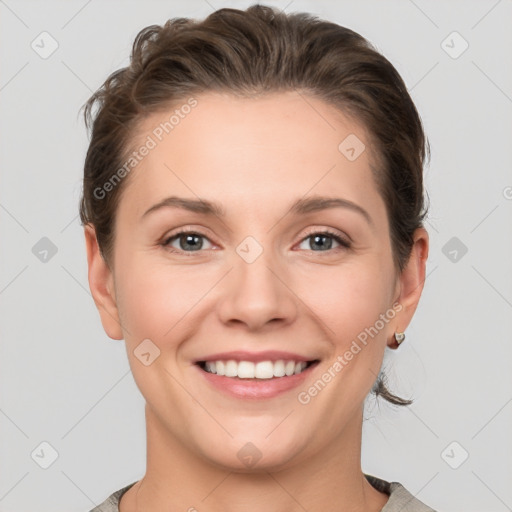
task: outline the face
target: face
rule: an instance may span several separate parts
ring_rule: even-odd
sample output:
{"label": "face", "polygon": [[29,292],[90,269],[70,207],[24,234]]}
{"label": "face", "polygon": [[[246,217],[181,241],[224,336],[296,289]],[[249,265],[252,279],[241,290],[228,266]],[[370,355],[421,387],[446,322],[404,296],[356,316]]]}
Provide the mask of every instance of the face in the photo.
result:
{"label": "face", "polygon": [[[360,418],[362,405],[379,372],[385,348],[396,332],[405,330],[421,293],[421,264],[399,276],[394,270],[387,213],[371,172],[371,143],[364,128],[319,100],[290,91],[250,100],[214,93],[196,96],[197,104],[167,132],[157,129],[172,113],[154,115],[144,121],[135,148],[151,138],[156,143],[132,171],[119,202],[111,273],[95,258],[93,242],[88,241],[91,285],[107,332],[114,339],[125,339],[130,366],[153,422],[157,422],[166,434],[199,458],[227,468],[244,468],[246,455],[262,455],[258,467],[286,468],[334,445],[342,432]],[[350,136],[355,153],[340,143]]]}

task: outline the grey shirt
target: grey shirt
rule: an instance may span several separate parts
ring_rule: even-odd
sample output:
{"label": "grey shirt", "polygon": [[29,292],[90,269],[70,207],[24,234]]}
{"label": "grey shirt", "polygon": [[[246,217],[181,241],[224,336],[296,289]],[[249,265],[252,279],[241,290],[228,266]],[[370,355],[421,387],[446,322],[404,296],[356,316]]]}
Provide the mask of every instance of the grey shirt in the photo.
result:
{"label": "grey shirt", "polygon": [[[371,475],[365,474],[366,480],[376,489],[389,495],[389,499],[385,506],[381,510],[381,512],[437,512],[417,499],[398,482],[388,482]],[[133,482],[127,486],[118,490],[111,495],[102,503],[89,512],[119,512],[119,502],[123,494],[137,482]]]}

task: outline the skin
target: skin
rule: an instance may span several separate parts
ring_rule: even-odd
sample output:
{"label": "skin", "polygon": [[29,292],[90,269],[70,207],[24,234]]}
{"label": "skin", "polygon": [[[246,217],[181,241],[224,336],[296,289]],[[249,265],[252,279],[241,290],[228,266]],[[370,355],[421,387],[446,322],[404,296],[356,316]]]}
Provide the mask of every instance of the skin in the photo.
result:
{"label": "skin", "polygon": [[[381,368],[385,347],[395,348],[394,331],[404,332],[412,318],[422,292],[428,248],[428,233],[421,227],[415,232],[412,253],[405,270],[399,275],[394,269],[386,209],[371,172],[371,143],[364,128],[320,100],[297,92],[277,93],[249,100],[212,92],[197,96],[198,105],[158,144],[130,174],[118,206],[113,257],[109,267],[99,253],[93,225],[85,228],[90,288],[108,336],[116,340],[124,339],[133,376],[146,401],[147,449],[146,475],[120,499],[120,512],[141,510],[256,511],[282,512],[335,510],[356,512],[380,511],[389,497],[373,488],[365,478],[360,465],[363,403]],[[255,352],[274,349],[295,352],[321,361],[303,386],[273,398],[258,401],[228,397],[208,385],[192,361],[211,353],[241,349]],[[307,404],[298,403],[297,394],[309,388],[350,346],[357,335],[373,324],[398,301],[403,307],[355,357]],[[223,218],[166,207],[140,218],[145,211],[169,195],[220,202],[227,214]],[[367,210],[371,224],[361,214],[347,208],[333,208],[294,216],[288,211],[295,200],[314,195],[345,198]],[[356,134],[367,148],[355,161],[349,161],[337,147],[350,134]],[[166,248],[162,243],[185,226],[201,234],[202,248],[195,251],[177,237]],[[147,367],[133,354],[139,343],[148,338],[160,349],[160,355]],[[257,240],[264,252],[250,264],[235,251],[248,235]],[[249,441],[263,454],[255,466],[247,468],[236,454]],[[323,250],[310,235],[329,229],[353,241],[348,249],[327,236]],[[139,143],[170,113],[152,115],[141,124]]]}

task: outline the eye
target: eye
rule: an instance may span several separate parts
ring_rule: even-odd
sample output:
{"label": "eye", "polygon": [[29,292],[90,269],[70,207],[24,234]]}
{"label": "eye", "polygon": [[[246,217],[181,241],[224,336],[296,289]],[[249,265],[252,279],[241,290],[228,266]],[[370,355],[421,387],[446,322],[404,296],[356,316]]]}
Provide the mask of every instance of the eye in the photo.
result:
{"label": "eye", "polygon": [[332,240],[347,249],[351,247],[350,241],[346,240],[336,233],[328,230],[326,230],[319,232],[313,232],[304,238],[301,244],[311,239],[310,247],[320,247],[320,250],[318,251],[312,248],[306,248],[306,250],[313,250],[314,252],[324,252],[328,251],[332,249]]}
{"label": "eye", "polygon": [[[203,240],[207,240],[211,244],[208,238],[204,235],[192,230],[182,230],[165,239],[161,244],[164,247],[175,253],[186,252],[184,253],[199,252],[204,248]],[[311,250],[315,252],[327,252],[333,249],[332,239],[342,247],[347,249],[351,247],[351,243],[342,237],[338,233],[327,230],[317,232],[317,231],[312,232],[302,239],[301,245],[311,239],[310,248],[304,248],[307,250]],[[314,249],[315,246],[321,249],[318,251]],[[178,247],[175,246],[176,242]]]}
{"label": "eye", "polygon": [[[207,237],[195,231],[189,230],[183,230],[165,239],[161,245],[167,248],[172,248],[171,252],[195,252],[199,251],[203,248],[203,244],[202,240],[208,240]],[[176,242],[178,243],[178,247],[171,245]]]}

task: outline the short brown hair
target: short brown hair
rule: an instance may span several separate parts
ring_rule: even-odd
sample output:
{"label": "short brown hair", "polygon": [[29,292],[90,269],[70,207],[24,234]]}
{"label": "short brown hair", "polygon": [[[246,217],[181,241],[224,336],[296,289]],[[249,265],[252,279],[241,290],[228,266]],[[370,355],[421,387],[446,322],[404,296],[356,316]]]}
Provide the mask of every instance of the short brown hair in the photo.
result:
{"label": "short brown hair", "polygon": [[[354,31],[306,13],[285,13],[268,6],[254,5],[245,10],[226,8],[215,11],[202,21],[183,18],[170,19],[163,26],[151,25],[140,31],[134,42],[129,66],[115,71],[85,104],[84,114],[86,125],[92,132],[84,167],[83,193],[80,204],[81,223],[94,225],[102,256],[108,264],[112,255],[116,211],[126,179],[99,199],[96,191],[104,185],[123,164],[142,119],[192,95],[208,91],[228,92],[241,97],[252,97],[266,93],[295,90],[318,98],[363,124],[369,133],[373,175],[388,212],[393,259],[397,273],[403,270],[410,256],[415,228],[422,227],[426,212],[423,193],[423,167],[426,156],[430,157],[429,143],[424,134],[421,119],[402,79],[394,66],[363,37]],[[396,405],[407,405],[413,402],[390,394],[380,374],[371,391]]]}

